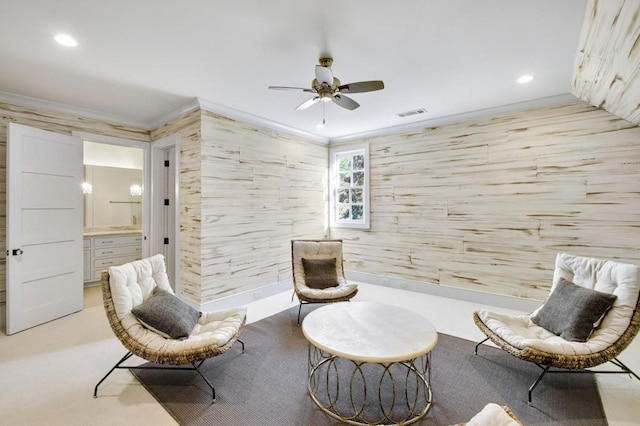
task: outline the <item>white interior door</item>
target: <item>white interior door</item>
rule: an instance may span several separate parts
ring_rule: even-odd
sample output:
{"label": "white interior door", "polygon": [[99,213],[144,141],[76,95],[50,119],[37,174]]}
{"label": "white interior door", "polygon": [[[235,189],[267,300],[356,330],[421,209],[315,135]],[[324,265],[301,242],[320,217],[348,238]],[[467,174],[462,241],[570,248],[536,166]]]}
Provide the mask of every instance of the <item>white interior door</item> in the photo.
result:
{"label": "white interior door", "polygon": [[9,122],[7,140],[7,321],[7,334],[12,334],[83,309],[83,257],[82,162],[82,141],[77,138],[15,124]]}

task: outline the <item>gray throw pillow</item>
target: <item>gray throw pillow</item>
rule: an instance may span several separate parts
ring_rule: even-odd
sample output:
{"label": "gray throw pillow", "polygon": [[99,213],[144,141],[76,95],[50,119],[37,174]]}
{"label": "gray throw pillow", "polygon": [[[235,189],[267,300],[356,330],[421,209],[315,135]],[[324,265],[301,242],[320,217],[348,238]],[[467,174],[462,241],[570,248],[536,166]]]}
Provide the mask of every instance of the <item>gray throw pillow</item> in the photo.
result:
{"label": "gray throw pillow", "polygon": [[148,299],[132,309],[132,313],[148,328],[161,332],[160,334],[166,335],[173,339],[178,339],[187,338],[191,333],[200,317],[201,313],[171,293],[158,287],[156,287]]}
{"label": "gray throw pillow", "polygon": [[312,259],[302,258],[305,275],[305,282],[308,288],[323,289],[338,286],[336,267],[336,258],[324,259]]}
{"label": "gray throw pillow", "polygon": [[616,295],[600,292],[580,286],[561,278],[558,284],[545,303],[532,320],[536,324],[561,337],[568,341],[583,342],[587,341],[599,321],[611,307],[616,299]]}

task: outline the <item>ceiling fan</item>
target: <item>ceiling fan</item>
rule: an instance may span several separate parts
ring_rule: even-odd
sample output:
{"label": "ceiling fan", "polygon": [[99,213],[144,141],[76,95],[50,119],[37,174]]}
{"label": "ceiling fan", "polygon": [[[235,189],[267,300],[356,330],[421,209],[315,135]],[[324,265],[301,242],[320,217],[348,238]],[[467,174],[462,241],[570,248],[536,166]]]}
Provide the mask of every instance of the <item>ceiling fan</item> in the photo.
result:
{"label": "ceiling fan", "polygon": [[315,65],[315,78],[311,84],[311,88],[292,87],[284,86],[269,86],[268,89],[283,90],[301,90],[305,92],[314,93],[313,97],[305,101],[296,107],[296,110],[305,110],[319,101],[329,102],[332,101],[336,104],[348,110],[354,110],[360,106],[358,102],[344,95],[346,93],[359,93],[380,90],[384,88],[384,82],[379,80],[357,82],[346,84],[341,84],[338,78],[334,77],[331,67],[333,60],[332,58],[319,58],[319,65]]}

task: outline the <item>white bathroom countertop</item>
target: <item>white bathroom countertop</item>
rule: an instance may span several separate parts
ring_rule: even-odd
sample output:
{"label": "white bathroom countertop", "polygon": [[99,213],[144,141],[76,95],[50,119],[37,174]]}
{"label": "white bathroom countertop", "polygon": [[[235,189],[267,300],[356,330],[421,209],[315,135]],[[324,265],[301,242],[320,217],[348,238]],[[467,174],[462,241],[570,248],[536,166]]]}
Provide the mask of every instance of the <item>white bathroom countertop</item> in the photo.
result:
{"label": "white bathroom countertop", "polygon": [[95,237],[117,235],[142,235],[142,229],[138,227],[135,228],[126,226],[116,226],[114,227],[107,227],[85,228],[83,232],[84,237]]}

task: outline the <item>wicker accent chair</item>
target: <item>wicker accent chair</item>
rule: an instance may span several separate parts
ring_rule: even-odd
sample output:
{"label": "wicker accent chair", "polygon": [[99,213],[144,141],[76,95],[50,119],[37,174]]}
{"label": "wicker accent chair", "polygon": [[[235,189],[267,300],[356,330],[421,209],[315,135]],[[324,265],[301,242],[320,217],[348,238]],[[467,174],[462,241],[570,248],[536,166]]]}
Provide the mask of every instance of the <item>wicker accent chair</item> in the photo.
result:
{"label": "wicker accent chair", "polygon": [[[195,370],[204,380],[211,390],[214,403],[216,398],[215,388],[199,368],[206,359],[225,353],[237,341],[241,343],[244,353],[244,343],[238,338],[246,322],[246,308],[235,308],[214,312],[202,312],[190,335],[181,339],[173,339],[151,328],[146,327],[132,314],[132,309],[148,299],[156,286],[174,294],[169,284],[163,255],[156,255],[149,258],[114,267],[102,272],[101,281],[104,306],[109,323],[114,333],[128,351],[95,386],[94,399],[100,385],[115,369],[152,369]],[[163,364],[163,366],[125,366],[121,364],[134,355],[152,363]]]}
{"label": "wicker accent chair", "polygon": [[[343,261],[343,240],[291,240],[293,285],[295,294],[300,302],[297,322],[299,326],[302,304],[326,303],[344,301],[348,301],[357,294],[358,288],[356,284],[348,283],[344,276]],[[335,259],[337,286],[322,288],[313,288],[308,285],[309,278],[305,273],[305,267],[302,259],[319,259],[330,260]]]}
{"label": "wicker accent chair", "polygon": [[585,341],[569,341],[537,325],[532,320],[545,304],[529,315],[517,316],[502,314],[484,310],[475,312],[473,317],[476,324],[487,337],[475,346],[476,355],[480,345],[489,339],[512,356],[537,364],[542,369],[541,373],[528,389],[528,403],[531,404],[531,393],[546,373],[587,372],[585,369],[609,362],[620,368],[612,371],[588,370],[597,373],[622,373],[631,375],[640,380],[639,376],[616,357],[630,344],[640,329],[640,266],[599,259],[575,256],[563,253],[557,253],[552,289],[545,305],[561,281],[566,280],[585,288],[616,295],[613,305],[600,320],[598,324]]}

